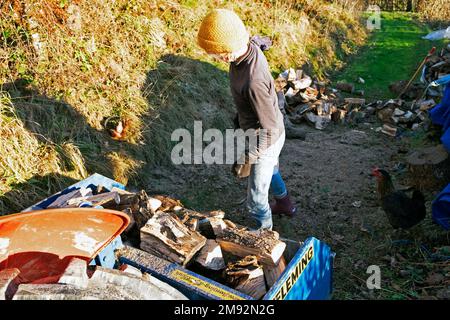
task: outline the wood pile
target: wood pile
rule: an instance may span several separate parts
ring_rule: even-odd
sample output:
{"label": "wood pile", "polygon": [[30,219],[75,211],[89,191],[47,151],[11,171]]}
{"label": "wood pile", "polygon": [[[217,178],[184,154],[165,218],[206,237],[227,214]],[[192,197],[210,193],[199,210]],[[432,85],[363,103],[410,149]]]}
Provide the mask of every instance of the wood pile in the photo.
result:
{"label": "wood pile", "polygon": [[256,298],[261,298],[280,276],[286,266],[284,256],[286,244],[280,240],[277,232],[268,230],[258,231],[251,231],[226,219],[224,212],[219,210],[204,212],[200,212],[186,208],[179,200],[160,195],[149,195],[144,191],[134,193],[118,189],[108,190],[101,188],[95,190],[87,189],[75,190],[52,203],[52,207],[71,207],[87,205],[122,211],[129,215],[132,224],[121,234],[123,240],[127,245],[138,248],[162,259],[182,266]]}
{"label": "wood pile", "polygon": [[[331,123],[352,124],[370,124],[380,120],[381,125],[374,130],[393,137],[400,135],[407,130],[427,130],[430,125],[428,110],[432,109],[437,104],[439,93],[434,89],[426,89],[426,85],[421,83],[414,83],[401,95],[402,99],[392,99],[385,101],[368,101],[362,97],[363,92],[357,90],[354,84],[341,82],[336,84],[335,88],[327,87],[324,83],[313,79],[300,70],[295,70],[291,68],[280,74],[275,80],[275,84],[280,105],[286,113],[289,121],[295,124],[306,123],[321,131]],[[441,52],[430,58],[425,74],[428,82],[449,73],[449,66],[450,48],[444,48]],[[391,91],[398,95],[403,91],[408,81],[403,80],[390,85]],[[359,83],[364,83],[364,79],[359,78]],[[360,96],[358,97],[348,97],[349,94]]]}
{"label": "wood pile", "polygon": [[374,108],[378,119],[382,122],[383,126],[376,129],[376,130],[393,137],[397,136],[408,129],[417,130],[420,128],[427,129],[430,123],[427,111],[435,106],[436,102],[432,99],[424,100],[425,99],[410,101],[408,102],[401,99],[391,99],[385,102],[379,101],[370,105],[370,106]]}
{"label": "wood pile", "polygon": [[425,70],[424,77],[427,83],[429,83],[446,75],[450,74],[450,45],[446,45],[448,46],[441,49],[442,50],[437,50],[428,60],[425,65]]}
{"label": "wood pile", "polygon": [[[288,116],[289,121],[295,124],[306,123],[314,127],[319,130],[323,130],[331,123],[354,123],[363,122],[371,114],[365,110],[367,100],[361,97],[365,94],[363,90],[357,90],[355,85],[351,83],[340,82],[336,84],[335,88],[326,85],[326,83],[314,80],[301,69],[295,70],[291,68],[281,73],[275,81],[276,88],[279,99],[279,103],[284,109]],[[344,94],[352,94],[359,97],[345,97]],[[357,80],[364,84],[364,79],[360,78]]]}

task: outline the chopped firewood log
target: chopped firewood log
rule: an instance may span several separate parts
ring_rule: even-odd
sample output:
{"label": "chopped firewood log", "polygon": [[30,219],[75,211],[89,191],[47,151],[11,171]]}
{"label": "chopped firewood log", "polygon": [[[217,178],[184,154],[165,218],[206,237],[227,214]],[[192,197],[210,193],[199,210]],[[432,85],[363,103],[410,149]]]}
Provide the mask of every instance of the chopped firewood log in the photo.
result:
{"label": "chopped firewood log", "polygon": [[336,123],[341,122],[345,119],[346,113],[346,111],[341,109],[338,109],[332,113],[331,116],[332,121]]}
{"label": "chopped firewood log", "polygon": [[215,217],[213,217],[209,218],[203,219],[199,221],[199,232],[207,238],[210,239],[215,239],[220,236],[222,235],[223,230],[227,228],[228,227],[226,223],[225,223],[223,219]]}
{"label": "chopped firewood log", "polygon": [[181,209],[174,212],[178,217],[182,216],[187,215],[192,218],[196,218],[200,220],[202,220],[208,218],[218,218],[223,219],[225,215],[224,211],[219,210],[203,212],[199,212],[189,209],[185,208],[181,208]]}
{"label": "chopped firewood log", "polygon": [[114,209],[122,211],[129,208],[133,212],[135,212],[139,210],[139,195],[134,193],[124,194],[120,194],[119,192],[120,201],[119,205],[115,207],[117,208],[109,207],[105,206],[105,208],[112,209]]}
{"label": "chopped firewood log", "polygon": [[219,238],[217,239],[223,251],[239,257],[244,257],[248,255],[254,255],[258,257],[258,259],[263,265],[276,266],[286,247],[285,243],[279,240],[279,235],[277,232],[269,230],[251,231],[240,229],[225,228]]}
{"label": "chopped firewood log", "polygon": [[161,201],[161,205],[158,210],[161,211],[165,212],[170,211],[177,211],[183,208],[183,207],[182,203],[178,200],[166,196],[158,195],[157,195],[152,196],[152,197]]}
{"label": "chopped firewood log", "polygon": [[436,102],[432,99],[428,99],[430,100],[427,100],[419,102],[419,110],[422,111],[426,111],[433,108],[436,104]]}
{"label": "chopped firewood log", "polygon": [[189,218],[184,224],[190,229],[194,231],[197,231],[199,227],[199,220],[195,218]]}
{"label": "chopped firewood log", "polygon": [[345,103],[351,105],[356,105],[361,106],[365,105],[365,99],[361,98],[345,98]]}
{"label": "chopped firewood log", "polygon": [[134,220],[138,229],[142,228],[146,223],[160,207],[161,201],[157,199],[148,196],[144,190],[143,190],[138,193],[119,194],[120,198],[120,204],[116,208],[112,207],[105,206],[105,208],[120,210],[125,212],[125,210],[130,209],[133,215]]}
{"label": "chopped firewood log", "polygon": [[241,260],[229,264],[224,272],[224,278],[229,286],[256,299],[262,298],[266,293],[266,287],[265,285],[263,268],[259,264],[256,256],[246,256]]}
{"label": "chopped firewood log", "polygon": [[125,195],[136,194],[134,193],[117,187],[112,187],[111,192],[116,192],[120,194],[118,195]]}
{"label": "chopped firewood log", "polygon": [[394,108],[386,108],[379,110],[377,113],[377,117],[384,123],[392,123],[392,117],[394,110]]}
{"label": "chopped firewood log", "polygon": [[236,224],[233,222],[227,219],[222,220],[224,221],[227,226],[227,227],[232,228],[237,228]]}
{"label": "chopped firewood log", "polygon": [[91,196],[86,196],[75,198],[73,198],[67,201],[68,206],[75,206],[75,207],[79,206],[82,202],[87,202],[92,203],[93,206],[98,206],[115,204],[119,204],[120,202],[120,197],[118,193],[119,192],[105,192],[107,193],[102,193],[97,195]]}
{"label": "chopped firewood log", "polygon": [[403,90],[408,82],[407,80],[401,80],[390,84],[389,86],[389,90],[396,95],[399,95]]}
{"label": "chopped firewood log", "polygon": [[121,211],[124,212],[129,217],[130,221],[129,225],[127,227],[123,232],[126,234],[132,229],[136,226],[136,221],[135,221],[133,213],[131,208],[127,208]]}
{"label": "chopped firewood log", "polygon": [[206,243],[206,238],[199,233],[188,228],[177,219],[169,213],[162,212],[158,211],[146,224],[141,230],[141,249],[164,259],[168,261],[177,263],[185,266],[191,259]]}
{"label": "chopped firewood log", "polygon": [[215,240],[208,239],[204,247],[200,251],[198,255],[195,259],[195,261],[205,268],[211,270],[220,270],[225,268],[225,263],[220,246]]}
{"label": "chopped firewood log", "polygon": [[264,268],[263,268],[266,281],[267,285],[269,288],[273,286],[275,282],[279,279],[283,271],[285,270],[286,266],[286,262],[283,256],[282,256],[279,261],[276,267],[268,266],[264,266]]}
{"label": "chopped firewood log", "polygon": [[381,132],[390,136],[395,137],[397,133],[397,128],[393,126],[387,125],[389,124],[384,124],[382,128]]}
{"label": "chopped firewood log", "polygon": [[92,190],[89,188],[80,188],[63,195],[60,196],[53,202],[47,207],[48,209],[57,208],[62,208],[68,206],[68,201],[75,198],[92,196]]}
{"label": "chopped firewood log", "polygon": [[341,82],[339,83],[337,83],[336,86],[337,89],[344,92],[353,93],[355,89],[355,86],[353,84]]}

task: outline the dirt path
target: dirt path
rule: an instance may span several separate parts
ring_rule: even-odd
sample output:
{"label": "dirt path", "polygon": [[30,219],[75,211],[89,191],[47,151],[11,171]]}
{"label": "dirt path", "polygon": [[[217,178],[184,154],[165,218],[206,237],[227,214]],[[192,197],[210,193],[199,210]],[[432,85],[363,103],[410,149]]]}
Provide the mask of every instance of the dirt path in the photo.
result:
{"label": "dirt path", "polygon": [[[437,192],[426,194],[428,212],[426,220],[408,232],[402,233],[394,232],[378,204],[374,181],[369,175],[371,168],[377,166],[385,168],[392,173],[396,185],[401,186],[405,171],[401,165],[407,143],[405,139],[396,140],[371,130],[371,124],[360,125],[359,129],[341,125],[332,125],[321,131],[305,126],[308,133],[306,141],[287,140],[280,158],[281,171],[289,190],[299,207],[299,214],[294,218],[274,217],[274,228],[284,237],[300,241],[313,236],[329,244],[336,253],[335,270],[334,299],[394,299],[417,298],[430,295],[429,291],[420,291],[419,287],[427,287],[426,278],[436,270],[450,272],[439,264],[429,262],[423,248],[445,247],[450,244],[447,234],[431,222],[431,201]],[[238,181],[231,175],[230,166],[223,165],[179,166],[171,170],[164,171],[159,169],[155,172],[148,188],[150,192],[162,192],[181,199],[186,206],[199,210],[223,209],[229,219],[245,225],[248,221],[244,203],[246,184],[245,180]],[[380,265],[382,276],[382,290],[367,290],[366,283],[368,265]],[[441,295],[448,294],[448,288],[436,286]]]}

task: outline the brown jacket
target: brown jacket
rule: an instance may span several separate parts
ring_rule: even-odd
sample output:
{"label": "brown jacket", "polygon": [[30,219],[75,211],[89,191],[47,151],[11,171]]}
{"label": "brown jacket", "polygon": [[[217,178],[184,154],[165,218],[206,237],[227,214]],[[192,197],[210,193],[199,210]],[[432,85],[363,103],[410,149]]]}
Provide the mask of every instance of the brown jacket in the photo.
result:
{"label": "brown jacket", "polygon": [[244,130],[251,129],[266,129],[267,135],[267,139],[261,139],[268,142],[263,143],[261,142],[256,149],[250,150],[252,157],[257,157],[264,150],[277,141],[278,137],[284,132],[284,127],[283,116],[279,109],[278,102],[273,79],[270,72],[268,63],[262,51],[256,44],[251,41],[247,53],[238,60],[230,64],[230,83],[232,95],[238,111],[238,120],[240,128]]}

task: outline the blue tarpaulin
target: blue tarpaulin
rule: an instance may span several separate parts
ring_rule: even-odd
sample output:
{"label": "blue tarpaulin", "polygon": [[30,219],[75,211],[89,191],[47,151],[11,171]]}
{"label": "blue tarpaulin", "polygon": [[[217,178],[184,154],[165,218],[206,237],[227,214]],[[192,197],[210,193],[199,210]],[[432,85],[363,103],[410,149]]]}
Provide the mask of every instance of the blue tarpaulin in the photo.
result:
{"label": "blue tarpaulin", "polygon": [[[450,152],[450,82],[447,83],[444,91],[444,95],[440,104],[439,104],[429,111],[430,116],[433,123],[439,125],[443,127],[444,134],[441,138],[441,140],[446,149]],[[447,79],[450,81],[450,77]]]}
{"label": "blue tarpaulin", "polygon": [[[435,81],[436,85],[446,85],[443,98],[441,102],[429,112],[432,122],[443,127],[444,135],[440,138],[445,148],[450,152],[450,74]],[[446,188],[436,197],[432,204],[432,212],[433,220],[447,230],[450,230],[450,184],[448,184]]]}
{"label": "blue tarpaulin", "polygon": [[432,204],[432,212],[433,220],[444,228],[444,229],[449,230],[450,228],[450,184],[448,184],[446,188],[436,197]]}

